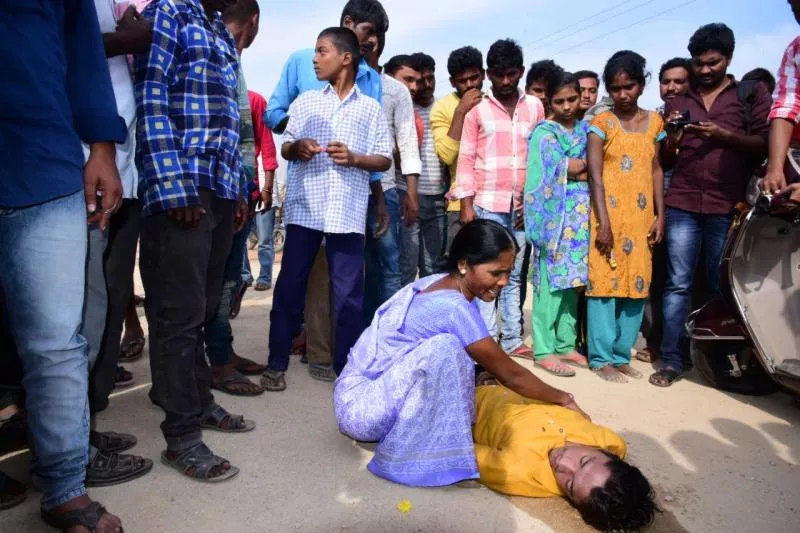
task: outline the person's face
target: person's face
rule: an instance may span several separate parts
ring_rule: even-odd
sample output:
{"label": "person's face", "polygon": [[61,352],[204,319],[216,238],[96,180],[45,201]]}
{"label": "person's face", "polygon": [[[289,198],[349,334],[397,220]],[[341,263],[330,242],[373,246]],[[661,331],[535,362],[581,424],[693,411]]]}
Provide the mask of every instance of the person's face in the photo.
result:
{"label": "person's face", "polygon": [[495,97],[500,99],[505,98],[509,98],[517,94],[519,82],[524,72],[523,68],[516,68],[498,69],[488,69],[488,76],[492,84],[492,90]]}
{"label": "person's face", "polygon": [[534,80],[526,89],[526,94],[539,98],[542,102],[546,102],[546,85],[544,80]]}
{"label": "person's face", "polygon": [[689,86],[689,73],[684,67],[676,67],[664,71],[660,81],[660,93],[662,100],[666,102],[676,96],[685,94],[688,90]]}
{"label": "person's face", "polygon": [[432,70],[426,70],[421,73],[421,80],[418,88],[417,99],[423,102],[427,102],[433,99],[434,91],[435,93],[436,83],[435,72]]}
{"label": "person's face", "polygon": [[718,86],[724,79],[727,73],[727,69],[730,64],[730,59],[719,52],[711,50],[692,58],[695,78],[698,84],[703,87],[710,88]]}
{"label": "person's face", "polygon": [[789,4],[792,9],[795,19],[799,24],[800,22],[800,0],[789,0]]}
{"label": "person's face", "polygon": [[485,73],[483,69],[475,68],[470,68],[450,78],[451,84],[460,98],[462,96],[469,90],[474,89],[482,90]]}
{"label": "person's face", "polygon": [[561,88],[553,97],[549,102],[551,111],[556,121],[563,122],[568,122],[572,121],[576,118],[578,110],[582,105],[582,99],[573,86],[567,86]]}
{"label": "person's face", "polygon": [[418,71],[407,66],[403,66],[398,69],[393,76],[396,79],[405,85],[408,89],[413,99],[415,99],[419,93],[420,87],[422,83],[422,74]]}
{"label": "person's face", "polygon": [[343,67],[349,66],[352,61],[352,55],[349,53],[340,53],[335,46],[331,39],[327,37],[323,37],[317,40],[313,62],[315,74],[319,80],[328,81],[334,80]]}
{"label": "person's face", "polygon": [[598,96],[598,80],[592,77],[579,79],[580,93],[580,111],[587,111],[596,104]]}
{"label": "person's face", "polygon": [[495,260],[482,264],[471,266],[464,263],[459,265],[460,269],[466,272],[464,279],[464,287],[474,297],[486,302],[491,302],[495,300],[503,288],[508,284],[515,258],[514,250],[507,250],[500,253]]}
{"label": "person's face", "polygon": [[343,26],[353,30],[358,39],[362,55],[368,57],[376,51],[378,44],[378,35],[375,25],[371,22],[361,22],[357,24],[348,16],[344,18]]}
{"label": "person's face", "polygon": [[614,103],[614,108],[624,111],[629,111],[638,107],[638,100],[643,91],[643,86],[629,77],[626,72],[620,72],[615,75],[608,87],[609,95]]}
{"label": "person's face", "polygon": [[569,500],[577,505],[586,500],[594,488],[603,487],[607,482],[611,474],[608,464],[612,460],[599,449],[577,444],[568,443],[564,446],[553,449],[549,454],[550,465],[555,475],[558,487]]}
{"label": "person's face", "polygon": [[258,33],[259,29],[259,14],[256,14],[244,28],[244,48],[250,47],[254,41]]}

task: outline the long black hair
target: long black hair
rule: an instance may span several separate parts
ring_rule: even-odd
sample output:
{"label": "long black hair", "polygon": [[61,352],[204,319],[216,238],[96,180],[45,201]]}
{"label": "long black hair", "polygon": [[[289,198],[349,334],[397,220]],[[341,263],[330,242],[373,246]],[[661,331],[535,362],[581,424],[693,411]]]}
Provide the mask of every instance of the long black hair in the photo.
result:
{"label": "long black hair", "polygon": [[453,274],[459,271],[458,263],[463,260],[470,266],[480,265],[495,260],[501,253],[508,251],[519,252],[519,246],[510,231],[500,224],[491,220],[479,219],[464,225],[455,237],[451,245],[448,256],[445,258],[442,270],[449,273]]}

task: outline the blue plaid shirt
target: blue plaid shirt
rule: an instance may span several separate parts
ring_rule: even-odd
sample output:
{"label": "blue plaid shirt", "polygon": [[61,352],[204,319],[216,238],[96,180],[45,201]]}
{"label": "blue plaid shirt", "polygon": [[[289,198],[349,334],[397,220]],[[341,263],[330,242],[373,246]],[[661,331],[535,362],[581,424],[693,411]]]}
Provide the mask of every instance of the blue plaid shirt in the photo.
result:
{"label": "blue plaid shirt", "polygon": [[145,10],[142,15],[153,22],[153,42],[149,53],[137,57],[135,70],[138,125],[137,134],[140,192],[145,216],[175,208],[200,205],[198,188],[212,189],[219,198],[234,200],[240,195],[241,159],[238,149],[239,138],[238,81],[238,60],[234,41],[217,12],[210,21],[198,0],[155,0]]}

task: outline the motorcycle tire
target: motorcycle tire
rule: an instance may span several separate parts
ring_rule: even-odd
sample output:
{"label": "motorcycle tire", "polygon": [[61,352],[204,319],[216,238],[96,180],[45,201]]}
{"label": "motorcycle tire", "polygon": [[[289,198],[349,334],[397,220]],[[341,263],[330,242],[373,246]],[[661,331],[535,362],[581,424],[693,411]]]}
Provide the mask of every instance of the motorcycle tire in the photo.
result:
{"label": "motorcycle tire", "polygon": [[771,394],[778,390],[778,386],[767,374],[761,365],[748,342],[743,340],[739,341],[700,340],[692,339],[690,346],[691,358],[695,367],[706,381],[713,387],[728,392],[739,394],[757,396]]}

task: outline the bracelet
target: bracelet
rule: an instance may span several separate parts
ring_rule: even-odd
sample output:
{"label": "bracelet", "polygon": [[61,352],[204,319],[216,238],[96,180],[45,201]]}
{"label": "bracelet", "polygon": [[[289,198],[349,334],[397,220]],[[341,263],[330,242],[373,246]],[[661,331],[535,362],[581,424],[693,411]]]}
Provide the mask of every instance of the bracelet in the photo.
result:
{"label": "bracelet", "polygon": [[557,404],[563,407],[564,407],[572,403],[574,403],[574,398],[573,394],[569,393],[567,393],[568,398],[567,401]]}
{"label": "bracelet", "polygon": [[265,189],[267,188],[261,190],[263,191],[261,192],[271,194],[273,193],[273,190],[271,189]]}

